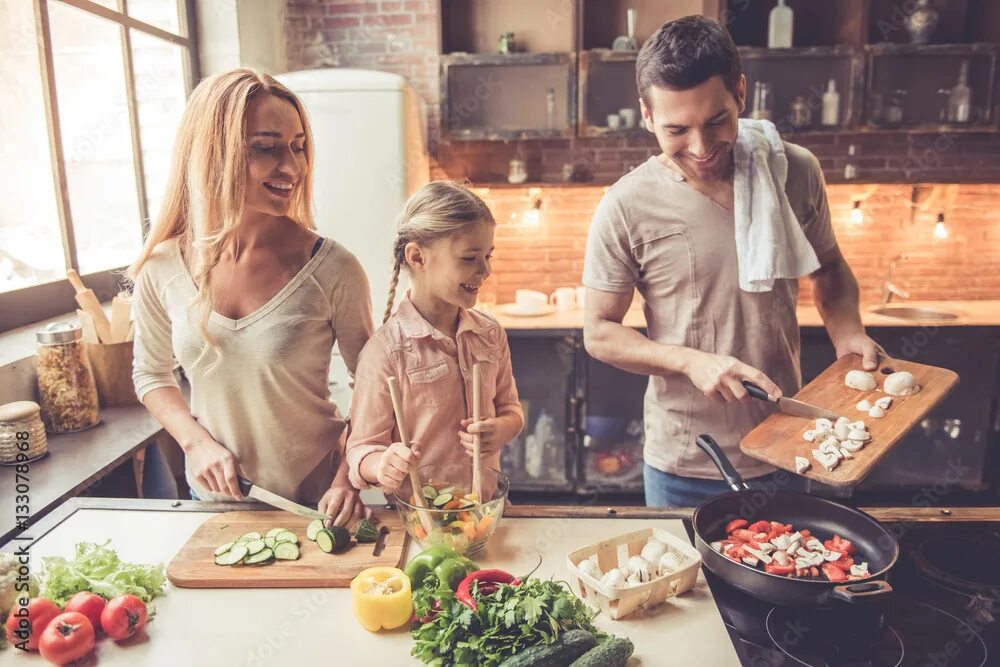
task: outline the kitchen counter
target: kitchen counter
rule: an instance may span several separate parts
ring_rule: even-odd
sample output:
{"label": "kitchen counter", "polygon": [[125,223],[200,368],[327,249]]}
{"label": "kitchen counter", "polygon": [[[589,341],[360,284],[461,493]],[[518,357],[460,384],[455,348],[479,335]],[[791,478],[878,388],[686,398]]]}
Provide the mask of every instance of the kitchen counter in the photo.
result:
{"label": "kitchen counter", "polygon": [[[162,666],[191,665],[315,665],[349,655],[351,664],[418,665],[409,654],[413,643],[406,630],[374,634],[363,631],[351,616],[349,589],[183,589],[169,586],[167,595],[155,601],[156,619],[148,628],[148,637],[122,646],[106,640],[98,642],[98,659],[101,666],[126,665]],[[36,538],[31,547],[32,558],[71,554],[77,541],[110,541],[125,561],[167,563],[200,524],[215,512],[247,506],[233,503],[207,503],[156,501],[75,499],[25,534]],[[637,650],[628,665],[696,664],[723,667],[741,664],[702,574],[695,589],[650,611],[642,612],[617,622],[600,615],[595,622],[602,629],[631,638]],[[566,579],[566,554],[573,549],[613,535],[650,526],[653,517],[617,518],[598,511],[593,518],[559,518],[559,508],[538,508],[522,517],[513,507],[500,524],[487,549],[475,559],[483,567],[499,567],[518,573],[530,572],[543,557],[535,577]],[[44,664],[40,657],[20,655],[10,650],[0,653],[0,665]],[[656,523],[686,539],[681,521]],[[16,549],[20,538],[4,546],[5,550]],[[420,549],[410,544],[408,558]]]}
{"label": "kitchen counter", "polygon": [[[107,640],[98,642],[98,664],[159,666],[194,665],[312,665],[339,656],[350,655],[351,664],[418,664],[408,656],[412,643],[406,630],[372,634],[361,630],[350,616],[348,589],[180,589],[169,586],[167,595],[154,602],[158,613],[146,636],[120,646]],[[233,509],[269,509],[260,505],[108,499],[74,499],[61,506],[19,538],[1,547],[13,551],[25,540],[32,539],[31,558],[72,552],[75,542],[110,539],[125,561],[167,563],[196,528],[213,513]],[[480,564],[527,573],[543,558],[536,577],[565,576],[565,553],[599,538],[647,526],[653,521],[683,531],[677,519],[690,517],[691,510],[632,507],[605,507],[511,506],[487,550],[476,559]],[[735,649],[702,576],[694,591],[643,614],[616,622],[599,615],[596,623],[603,629],[632,638],[637,650],[629,665],[740,665]],[[868,510],[882,521],[1000,521],[999,508],[880,508]],[[44,664],[41,658],[9,650],[0,653],[0,665]]]}
{"label": "kitchen counter", "polygon": [[163,429],[143,406],[138,406],[102,408],[100,412],[101,422],[93,428],[75,433],[48,435],[48,455],[27,464],[27,474],[18,474],[15,466],[0,466],[0,507],[4,508],[0,521],[0,544],[22,530],[14,507],[25,503],[15,501],[19,495],[25,495],[32,522],[42,517],[54,508],[92,485],[155,438]]}
{"label": "kitchen counter", "polygon": [[[892,305],[944,310],[959,315],[957,319],[934,321],[900,319],[870,312],[877,304],[862,306],[861,310],[863,325],[870,327],[913,327],[1000,326],[1000,300],[976,300],[972,301],[896,301]],[[580,330],[583,326],[583,310],[558,311],[550,315],[534,317],[520,317],[504,315],[492,308],[488,311],[509,331]],[[797,308],[797,315],[800,327],[822,327],[822,319],[813,305],[802,305]],[[626,313],[623,323],[631,328],[644,328],[646,324],[644,315],[640,306],[635,306]]]}

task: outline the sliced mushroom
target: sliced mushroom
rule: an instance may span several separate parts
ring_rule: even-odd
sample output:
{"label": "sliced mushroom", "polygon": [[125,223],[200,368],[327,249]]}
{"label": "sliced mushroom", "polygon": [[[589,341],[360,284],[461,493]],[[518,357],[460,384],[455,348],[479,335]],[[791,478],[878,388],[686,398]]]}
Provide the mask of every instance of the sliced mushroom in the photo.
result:
{"label": "sliced mushroom", "polygon": [[842,458],[847,459],[852,459],[853,455],[848,449],[841,447],[840,452]]}
{"label": "sliced mushroom", "polygon": [[829,562],[833,562],[840,559],[844,555],[840,552],[833,551],[829,551],[824,555],[824,559]]}
{"label": "sliced mushroom", "polygon": [[768,542],[760,544],[760,550],[762,553],[769,554],[773,553],[777,549],[774,545]]}
{"label": "sliced mushroom", "polygon": [[863,441],[847,440],[841,443],[841,448],[851,453],[854,453],[862,449],[865,443]]}
{"label": "sliced mushroom", "polygon": [[827,471],[831,471],[836,468],[839,463],[839,459],[834,455],[815,449],[812,451],[813,458],[823,466]]}
{"label": "sliced mushroom", "polygon": [[811,466],[810,462],[804,457],[796,456],[794,460],[796,472],[799,474],[802,474],[808,470]]}
{"label": "sliced mushroom", "polygon": [[844,426],[849,426],[850,422],[849,418],[844,417],[840,417],[836,420],[835,425],[835,431],[837,426],[846,425]]}
{"label": "sliced mushroom", "polygon": [[876,400],[874,404],[884,410],[888,410],[893,402],[893,396],[886,396]]}
{"label": "sliced mushroom", "polygon": [[779,550],[784,551],[788,549],[790,542],[789,537],[783,534],[776,537],[771,540],[771,543]]}
{"label": "sliced mushroom", "polygon": [[869,416],[876,418],[880,418],[884,417],[886,413],[884,409],[876,405],[869,410]]}
{"label": "sliced mushroom", "polygon": [[756,567],[759,563],[758,559],[751,556],[746,556],[742,558],[743,562],[752,567]]}
{"label": "sliced mushroom", "polygon": [[866,442],[870,440],[871,436],[869,432],[865,430],[857,429],[852,429],[849,434],[847,439],[855,441]]}
{"label": "sliced mushroom", "polygon": [[816,429],[818,431],[828,430],[832,430],[834,425],[832,421],[826,418],[818,418],[815,423]]}
{"label": "sliced mushroom", "polygon": [[835,426],[835,435],[838,440],[842,440],[847,438],[849,434],[851,429],[849,423],[841,423],[837,422],[839,423]]}
{"label": "sliced mushroom", "polygon": [[863,412],[868,412],[872,406],[870,402],[866,400],[861,400],[856,406],[856,410]]}
{"label": "sliced mushroom", "polygon": [[816,430],[807,430],[803,435],[804,440],[808,442],[813,442],[816,438]]}
{"label": "sliced mushroom", "polygon": [[862,391],[868,391],[875,388],[877,385],[875,378],[871,373],[860,370],[850,370],[845,377],[845,384],[851,388]]}
{"label": "sliced mushroom", "polygon": [[867,431],[866,425],[864,421],[859,420],[849,424],[850,429],[854,430],[858,430]]}

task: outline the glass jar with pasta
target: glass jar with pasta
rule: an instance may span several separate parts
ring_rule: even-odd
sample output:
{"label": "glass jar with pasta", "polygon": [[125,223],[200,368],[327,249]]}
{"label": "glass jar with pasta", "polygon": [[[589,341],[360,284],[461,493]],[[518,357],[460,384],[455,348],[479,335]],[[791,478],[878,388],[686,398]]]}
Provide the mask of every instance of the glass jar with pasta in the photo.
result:
{"label": "glass jar with pasta", "polygon": [[37,332],[37,350],[36,357],[39,395],[43,421],[49,433],[62,433],[86,429],[96,425],[99,420],[98,396],[94,379],[82,336],[81,327],[66,323],[54,323]]}

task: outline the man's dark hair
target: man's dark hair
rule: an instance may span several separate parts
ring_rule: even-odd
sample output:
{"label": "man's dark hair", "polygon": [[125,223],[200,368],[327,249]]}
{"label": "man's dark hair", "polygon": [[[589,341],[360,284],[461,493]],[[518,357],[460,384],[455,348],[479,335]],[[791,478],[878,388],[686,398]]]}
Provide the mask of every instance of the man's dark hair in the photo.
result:
{"label": "man's dark hair", "polygon": [[721,75],[727,89],[735,96],[742,71],[739,55],[735,45],[727,30],[715,20],[699,15],[694,15],[667,22],[644,43],[637,56],[636,77],[640,97],[649,107],[648,89],[653,86],[674,90],[688,90],[701,84],[716,75]]}

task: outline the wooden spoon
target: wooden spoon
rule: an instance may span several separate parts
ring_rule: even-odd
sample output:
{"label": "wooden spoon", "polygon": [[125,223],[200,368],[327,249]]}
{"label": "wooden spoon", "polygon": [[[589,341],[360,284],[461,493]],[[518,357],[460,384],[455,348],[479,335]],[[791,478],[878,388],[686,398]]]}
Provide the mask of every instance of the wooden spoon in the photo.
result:
{"label": "wooden spoon", "polygon": [[[409,435],[405,423],[400,390],[397,378],[388,376],[387,382],[395,416],[397,427],[400,434],[401,443],[409,450],[410,446]],[[409,477],[415,501],[418,508],[418,516],[425,531],[429,534],[433,528],[433,521],[426,510],[427,508],[416,467],[410,464],[409,469]]]}
{"label": "wooden spoon", "polygon": [[[483,502],[482,491],[481,468],[481,437],[478,432],[474,436],[473,465],[473,492],[476,496],[477,502],[481,504]],[[472,373],[472,415],[473,423],[478,423],[481,419],[481,382],[480,378],[481,374],[480,364],[478,362],[473,364]]]}

